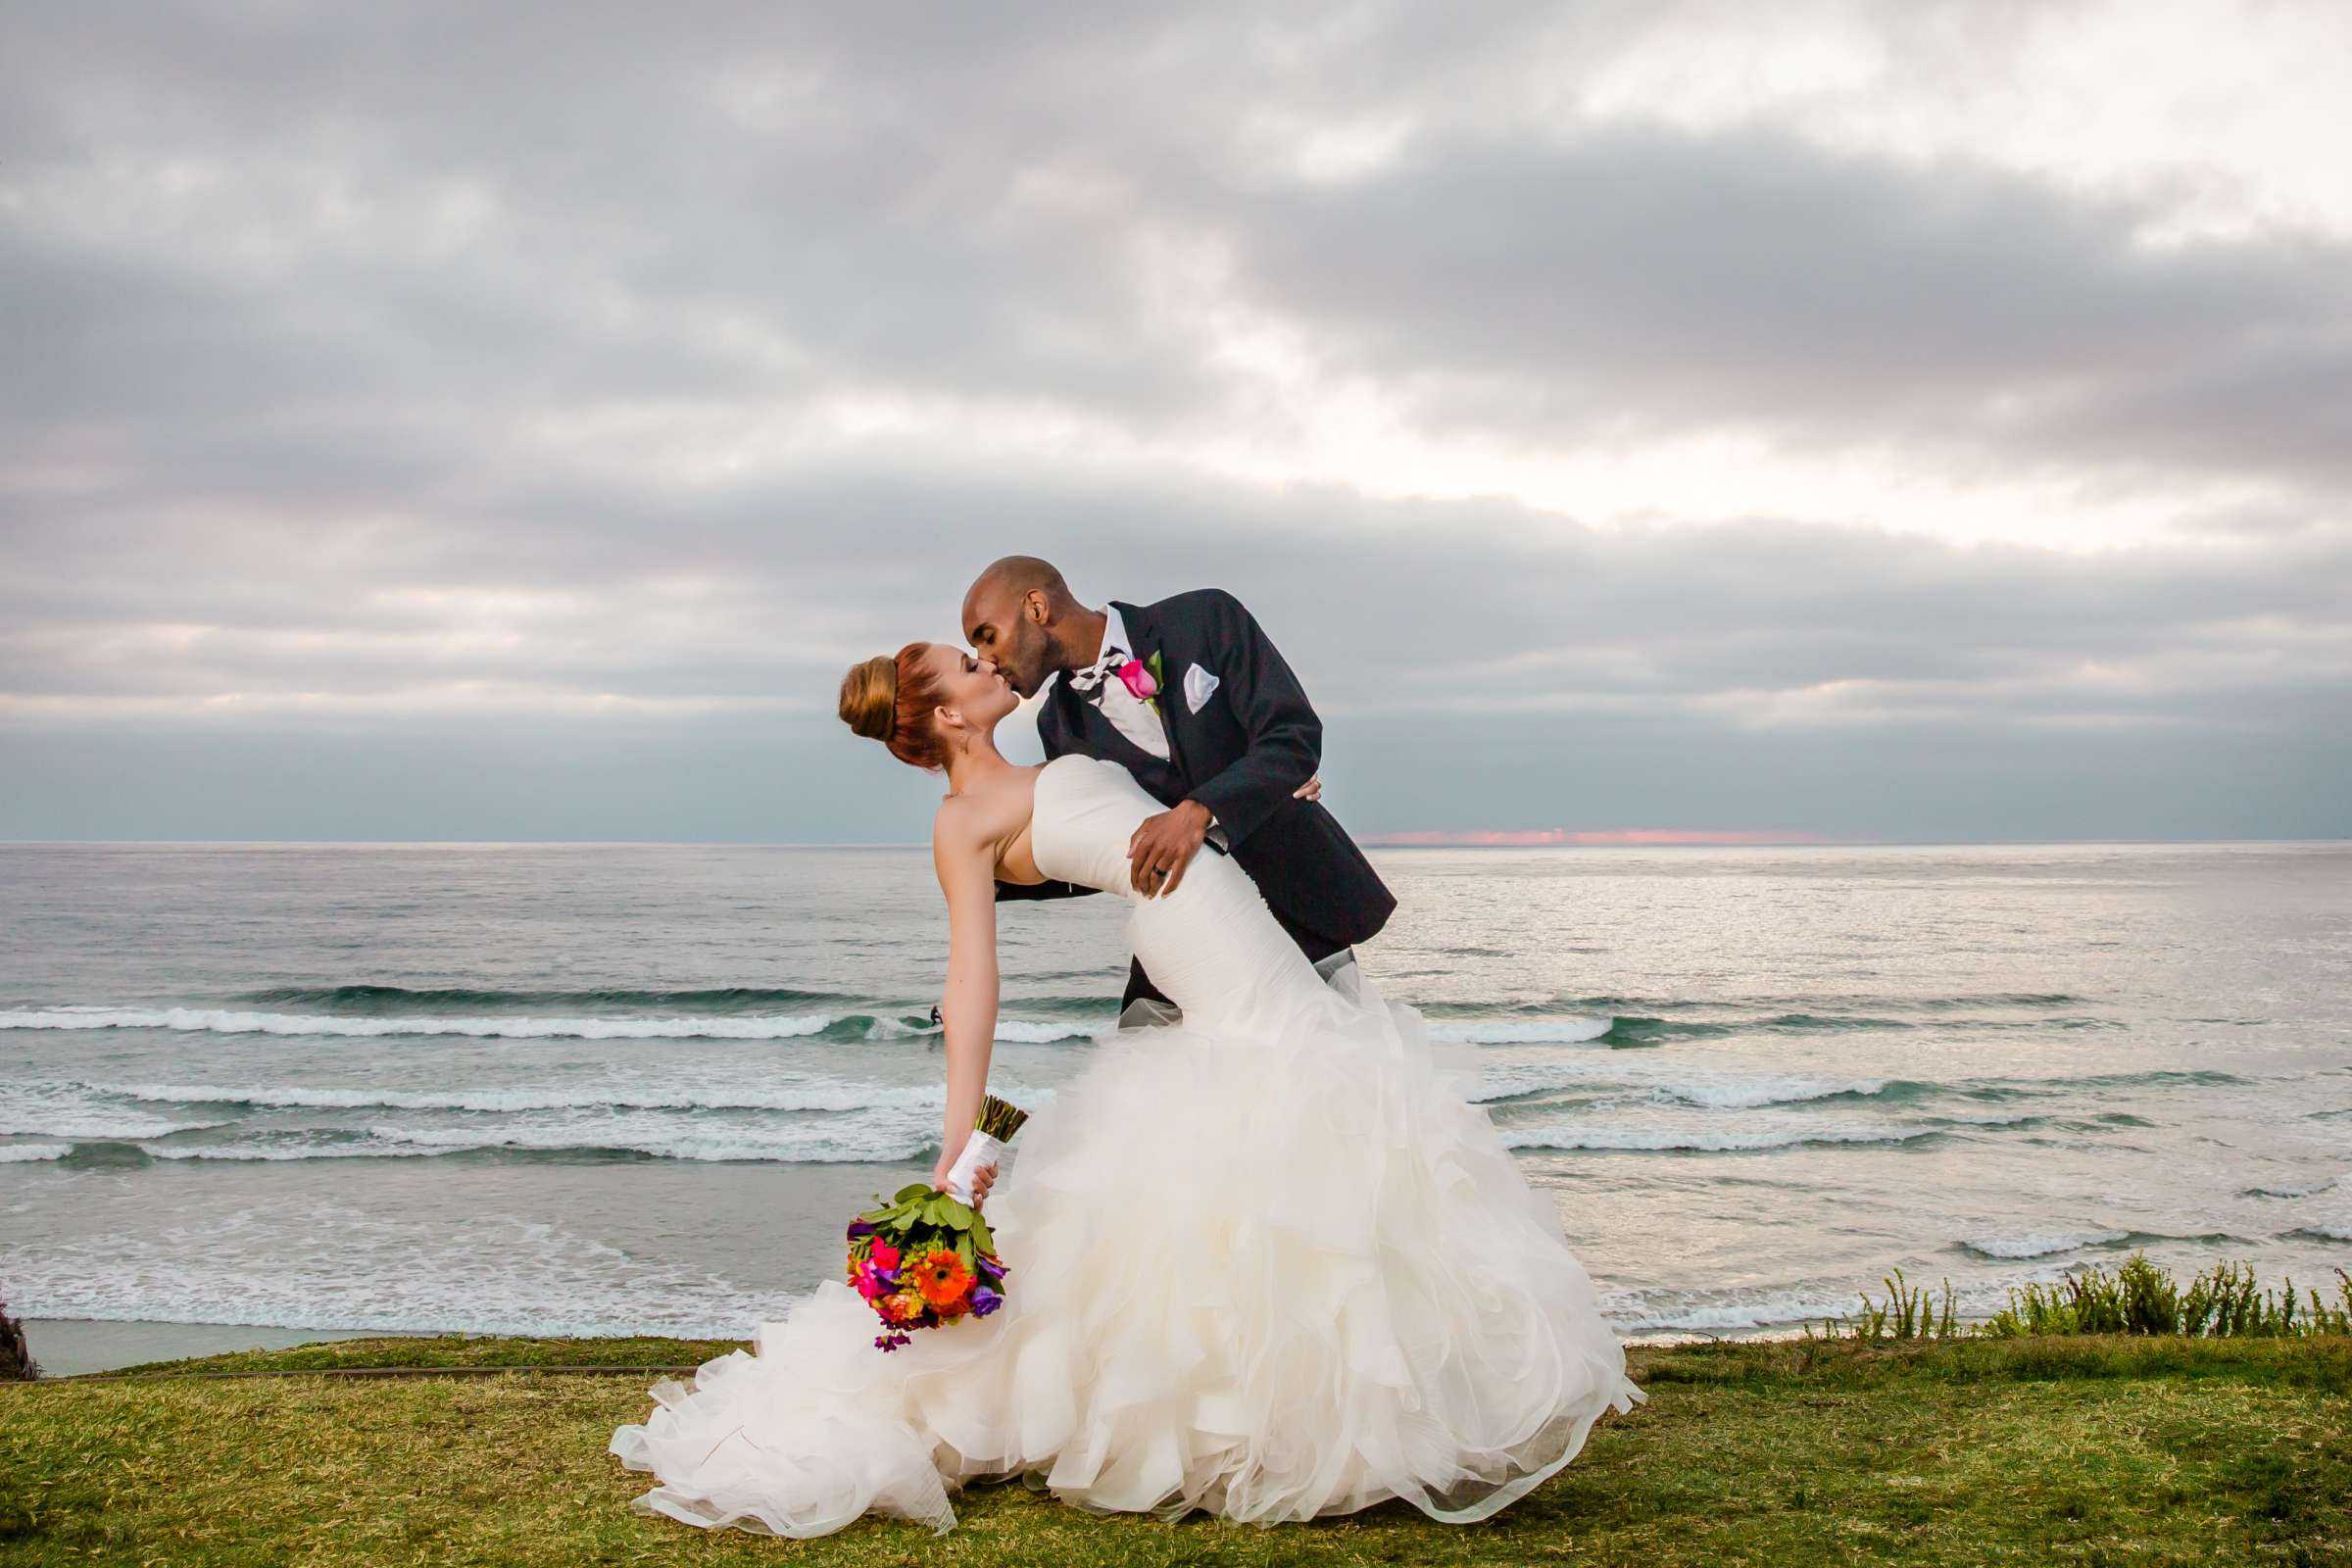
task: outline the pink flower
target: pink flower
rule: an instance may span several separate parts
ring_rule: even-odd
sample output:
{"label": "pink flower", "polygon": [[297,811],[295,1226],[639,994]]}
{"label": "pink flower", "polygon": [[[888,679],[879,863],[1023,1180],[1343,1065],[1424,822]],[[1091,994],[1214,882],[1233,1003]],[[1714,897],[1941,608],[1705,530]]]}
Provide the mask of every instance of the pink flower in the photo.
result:
{"label": "pink flower", "polygon": [[1118,677],[1139,701],[1147,701],[1156,696],[1159,686],[1147,665],[1141,661],[1131,660],[1117,670]]}
{"label": "pink flower", "polygon": [[870,1245],[868,1258],[877,1269],[890,1270],[897,1268],[900,1261],[900,1250],[889,1242],[876,1238]]}

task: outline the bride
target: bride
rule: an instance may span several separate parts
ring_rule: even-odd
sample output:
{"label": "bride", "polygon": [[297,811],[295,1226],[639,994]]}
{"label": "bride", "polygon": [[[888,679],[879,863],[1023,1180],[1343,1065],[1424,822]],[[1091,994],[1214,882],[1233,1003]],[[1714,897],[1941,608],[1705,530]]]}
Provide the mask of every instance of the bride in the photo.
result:
{"label": "bride", "polygon": [[993,882],[1061,879],[1127,897],[1132,947],[1182,1019],[1104,1038],[1078,1078],[1033,1115],[990,1217],[1008,1275],[1003,1309],[917,1334],[908,1348],[883,1354],[872,1309],[837,1278],[759,1330],[755,1346],[704,1363],[690,1387],[664,1380],[648,1421],[616,1430],[610,1451],[661,1483],[633,1505],[692,1524],[803,1537],[834,1532],[870,1510],[951,1529],[951,1489],[1014,1476],[1081,1508],[1272,1523],[1351,1511],[1396,1497],[1446,1523],[1486,1518],[1570,1462],[1599,1415],[1642,1398],[1550,1202],[1532,1192],[1486,1114],[1469,1102],[1474,1068],[1433,1051],[1420,1016],[1348,972],[1327,986],[1229,858],[1204,853],[1173,891],[1148,900],[1132,892],[1128,845],[1137,824],[1161,808],[1116,764],[1074,756],[1024,768],[999,755],[993,732],[1019,700],[991,662],[920,642],[854,667],[842,688],[842,717],[909,764],[944,769],[951,788],[934,818],[934,858],[951,918],[944,1022],[948,1106],[935,1183],[944,1182],[975,1121],[984,1095],[999,1000]]}

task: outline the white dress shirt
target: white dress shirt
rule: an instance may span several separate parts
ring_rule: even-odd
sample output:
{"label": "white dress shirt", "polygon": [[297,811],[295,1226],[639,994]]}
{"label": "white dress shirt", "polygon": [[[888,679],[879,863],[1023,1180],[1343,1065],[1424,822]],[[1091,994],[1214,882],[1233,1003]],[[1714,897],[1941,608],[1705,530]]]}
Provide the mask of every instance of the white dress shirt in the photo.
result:
{"label": "white dress shirt", "polygon": [[[1171,749],[1161,711],[1156,711],[1136,696],[1111,671],[1139,655],[1130,643],[1122,617],[1115,606],[1104,606],[1105,626],[1097,662],[1065,677],[1082,697],[1097,706],[1113,727],[1144,751],[1162,760],[1171,760]],[[1211,812],[1206,837],[1221,850],[1228,848],[1225,832]],[[1163,682],[1157,701],[1168,702],[1172,697]]]}
{"label": "white dress shirt", "polygon": [[1138,697],[1112,671],[1138,655],[1128,640],[1121,614],[1115,607],[1105,607],[1105,625],[1099,659],[1085,670],[1073,671],[1069,677],[1074,690],[1098,707],[1114,728],[1147,753],[1162,760],[1170,760],[1170,747],[1162,717]]}

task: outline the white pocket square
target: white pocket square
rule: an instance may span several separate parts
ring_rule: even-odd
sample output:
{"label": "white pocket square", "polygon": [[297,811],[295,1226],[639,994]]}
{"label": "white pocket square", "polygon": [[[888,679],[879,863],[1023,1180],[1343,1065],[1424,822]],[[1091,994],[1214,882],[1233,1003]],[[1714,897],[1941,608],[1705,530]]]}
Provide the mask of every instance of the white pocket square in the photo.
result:
{"label": "white pocket square", "polygon": [[1196,662],[1185,671],[1183,689],[1189,711],[1197,714],[1214,693],[1220,684],[1219,679]]}

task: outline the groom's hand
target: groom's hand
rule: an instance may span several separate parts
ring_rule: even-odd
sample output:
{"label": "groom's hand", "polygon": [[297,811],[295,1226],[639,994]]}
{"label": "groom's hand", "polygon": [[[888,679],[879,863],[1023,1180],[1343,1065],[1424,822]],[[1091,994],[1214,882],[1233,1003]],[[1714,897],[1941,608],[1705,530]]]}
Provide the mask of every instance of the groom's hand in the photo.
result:
{"label": "groom's hand", "polygon": [[1138,893],[1150,898],[1173,893],[1180,884],[1187,867],[1202,844],[1211,818],[1207,808],[1188,799],[1166,812],[1146,819],[1135,831],[1130,844],[1132,885]]}

